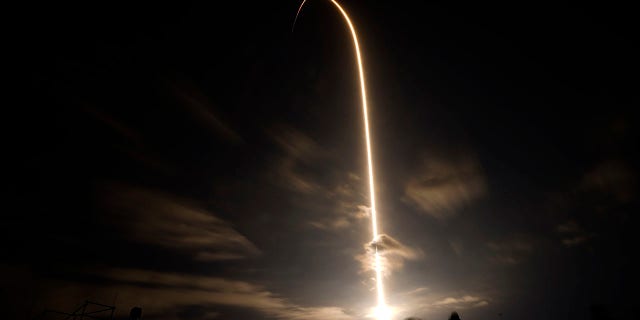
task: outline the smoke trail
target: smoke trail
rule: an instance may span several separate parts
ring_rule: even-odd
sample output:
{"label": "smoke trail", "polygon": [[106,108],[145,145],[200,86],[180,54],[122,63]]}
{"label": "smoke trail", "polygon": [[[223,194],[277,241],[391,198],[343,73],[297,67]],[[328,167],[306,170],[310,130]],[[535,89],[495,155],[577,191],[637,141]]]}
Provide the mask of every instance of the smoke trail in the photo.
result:
{"label": "smoke trail", "polygon": [[[340,12],[344,18],[350,30],[353,40],[358,67],[361,92],[363,115],[364,119],[367,155],[369,182],[371,209],[372,231],[373,239],[374,243],[378,240],[377,214],[376,209],[375,192],[370,135],[365,79],[361,54],[356,31],[346,11],[340,6],[338,2],[334,0],[330,0]],[[378,302],[375,313],[376,318],[380,320],[387,320],[390,316],[389,311],[386,305],[382,275],[382,268],[380,260],[380,256],[377,247],[375,243],[374,262],[374,267],[376,274],[377,302]],[[293,27],[295,27],[295,23],[302,8],[307,0],[303,0],[297,12]]]}

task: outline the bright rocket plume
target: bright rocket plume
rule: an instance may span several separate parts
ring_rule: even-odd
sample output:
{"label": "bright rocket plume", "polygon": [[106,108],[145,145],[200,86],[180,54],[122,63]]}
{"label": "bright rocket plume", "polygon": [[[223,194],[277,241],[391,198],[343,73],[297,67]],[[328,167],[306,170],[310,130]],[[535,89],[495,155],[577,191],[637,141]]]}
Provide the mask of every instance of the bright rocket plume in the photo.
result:
{"label": "bright rocket plume", "polygon": [[[374,267],[376,275],[377,303],[374,314],[377,319],[382,320],[386,320],[390,318],[390,312],[386,304],[382,274],[382,268],[379,254],[375,243],[378,239],[377,212],[376,213],[375,191],[373,169],[371,144],[369,124],[365,79],[361,54],[356,31],[346,11],[342,8],[338,2],[334,0],[330,0],[340,12],[344,18],[352,35],[358,67],[361,92],[362,107],[364,120],[369,182],[371,209],[371,215],[373,242],[375,247],[374,258]],[[307,0],[303,0],[298,10],[293,25],[292,32],[299,14]]]}

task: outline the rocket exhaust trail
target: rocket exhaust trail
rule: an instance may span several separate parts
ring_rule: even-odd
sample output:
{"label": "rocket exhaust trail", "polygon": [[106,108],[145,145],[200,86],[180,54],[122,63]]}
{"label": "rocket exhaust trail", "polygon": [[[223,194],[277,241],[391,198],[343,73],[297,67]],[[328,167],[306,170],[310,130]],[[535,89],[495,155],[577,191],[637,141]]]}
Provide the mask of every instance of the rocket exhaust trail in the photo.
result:
{"label": "rocket exhaust trail", "polygon": [[295,25],[297,21],[299,15],[303,7],[307,0],[303,0],[300,6],[299,7],[295,17],[294,20],[292,27],[292,32],[294,31]]}
{"label": "rocket exhaust trail", "polygon": [[[385,299],[382,275],[382,268],[376,242],[378,238],[377,213],[376,210],[375,193],[371,147],[366,90],[362,59],[356,32],[354,27],[346,11],[342,8],[338,2],[334,0],[330,0],[340,12],[344,18],[352,35],[358,67],[361,92],[362,106],[364,120],[366,144],[371,208],[371,215],[373,242],[375,250],[374,257],[374,267],[376,275],[377,305],[375,315],[378,320],[387,320],[390,316],[387,308]],[[307,0],[303,0],[297,12],[292,29],[292,33],[298,16]]]}

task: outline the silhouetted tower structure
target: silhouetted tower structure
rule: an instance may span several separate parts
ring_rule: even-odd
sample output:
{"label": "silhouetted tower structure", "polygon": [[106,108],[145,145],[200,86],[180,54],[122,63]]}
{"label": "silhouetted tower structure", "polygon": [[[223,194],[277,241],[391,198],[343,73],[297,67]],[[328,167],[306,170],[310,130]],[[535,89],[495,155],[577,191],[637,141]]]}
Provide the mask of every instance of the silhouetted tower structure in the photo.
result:
{"label": "silhouetted tower structure", "polygon": [[38,317],[35,319],[51,319],[78,320],[89,320],[93,319],[98,320],[112,320],[114,315],[115,307],[90,301],[86,301],[71,313],[47,309]]}
{"label": "silhouetted tower structure", "polygon": [[449,320],[461,320],[461,319],[456,311],[455,311],[453,312],[452,312],[450,317]]}

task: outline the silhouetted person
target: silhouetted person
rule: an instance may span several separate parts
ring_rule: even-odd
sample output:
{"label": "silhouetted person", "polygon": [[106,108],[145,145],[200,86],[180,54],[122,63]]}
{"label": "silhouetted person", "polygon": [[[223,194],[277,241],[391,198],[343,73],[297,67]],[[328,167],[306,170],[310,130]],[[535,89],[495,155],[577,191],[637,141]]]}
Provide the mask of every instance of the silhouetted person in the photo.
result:
{"label": "silhouetted person", "polygon": [[130,314],[130,320],[140,320],[142,315],[142,309],[139,307],[135,307],[131,309]]}
{"label": "silhouetted person", "polygon": [[458,313],[454,311],[454,313],[453,311],[449,319],[450,320],[461,320],[461,319],[458,314]]}

